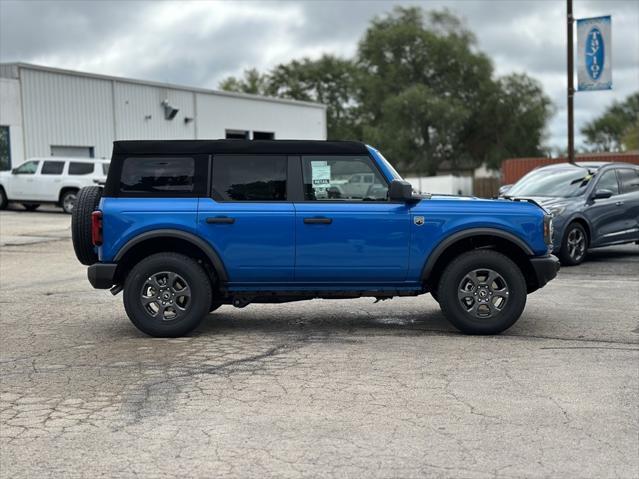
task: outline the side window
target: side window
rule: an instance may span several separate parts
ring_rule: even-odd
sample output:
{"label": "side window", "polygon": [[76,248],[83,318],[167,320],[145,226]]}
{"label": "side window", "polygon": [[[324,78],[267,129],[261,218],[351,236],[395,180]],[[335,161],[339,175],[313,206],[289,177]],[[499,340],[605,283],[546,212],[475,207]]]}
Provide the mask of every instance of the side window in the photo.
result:
{"label": "side window", "polygon": [[69,175],[85,175],[90,174],[94,172],[94,164],[86,162],[70,162],[68,172]]}
{"label": "side window", "polygon": [[615,170],[611,169],[603,173],[595,189],[604,189],[612,191],[613,195],[619,194],[619,188],[618,184]]}
{"label": "side window", "polygon": [[22,174],[31,175],[35,174],[36,171],[38,167],[38,161],[28,161],[13,170],[14,174]]}
{"label": "side window", "polygon": [[287,157],[283,156],[255,155],[217,155],[213,158],[212,179],[213,189],[220,199],[228,201],[286,201],[287,181]]}
{"label": "side window", "polygon": [[383,201],[387,200],[388,185],[386,181],[375,167],[369,157],[365,156],[305,156],[302,158],[304,190],[305,201],[321,200],[370,201]]}
{"label": "side window", "polygon": [[120,178],[120,191],[126,194],[163,193],[169,196],[186,196],[198,194],[200,188],[196,187],[195,162],[194,158],[188,157],[129,157],[124,160]]}
{"label": "side window", "polygon": [[63,171],[64,167],[64,162],[60,161],[44,161],[41,171],[41,175],[61,175]]}
{"label": "side window", "polygon": [[639,169],[619,169],[618,173],[621,186],[621,193],[639,192]]}

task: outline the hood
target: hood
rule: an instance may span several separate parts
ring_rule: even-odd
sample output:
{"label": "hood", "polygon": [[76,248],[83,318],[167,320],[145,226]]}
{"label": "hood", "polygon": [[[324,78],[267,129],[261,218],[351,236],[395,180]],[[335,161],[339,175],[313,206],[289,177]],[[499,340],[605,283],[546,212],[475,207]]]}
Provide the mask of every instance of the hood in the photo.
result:
{"label": "hood", "polygon": [[534,196],[510,196],[506,195],[504,198],[513,200],[522,199],[529,199],[534,201],[540,205],[544,207],[549,207],[561,204],[569,203],[571,200],[571,198],[561,197]]}

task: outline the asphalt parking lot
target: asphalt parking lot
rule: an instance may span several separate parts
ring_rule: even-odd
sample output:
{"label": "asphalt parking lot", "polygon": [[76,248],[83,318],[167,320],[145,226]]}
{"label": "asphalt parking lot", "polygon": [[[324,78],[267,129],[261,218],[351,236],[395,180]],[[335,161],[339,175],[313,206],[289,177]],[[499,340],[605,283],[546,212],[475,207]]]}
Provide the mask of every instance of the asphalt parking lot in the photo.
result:
{"label": "asphalt parking lot", "polygon": [[639,246],[611,247],[592,252],[590,261],[577,268],[564,268],[554,283],[530,296],[523,317],[507,333],[494,337],[469,337],[458,334],[444,320],[436,303],[428,296],[373,303],[372,299],[300,302],[283,305],[251,305],[242,310],[226,306],[209,316],[192,337],[171,340],[151,339],[138,332],[127,320],[119,297],[91,289],[84,269],[75,259],[69,237],[70,217],[56,212],[23,213],[17,210],[0,212],[0,470],[2,477],[459,477],[639,478]]}

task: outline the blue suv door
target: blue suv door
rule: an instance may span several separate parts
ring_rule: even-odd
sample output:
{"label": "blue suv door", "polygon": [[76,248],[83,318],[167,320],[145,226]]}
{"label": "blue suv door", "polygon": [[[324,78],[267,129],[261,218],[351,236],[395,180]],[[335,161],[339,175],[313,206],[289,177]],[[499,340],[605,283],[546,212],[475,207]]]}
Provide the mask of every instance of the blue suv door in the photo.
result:
{"label": "blue suv door", "polygon": [[216,250],[224,263],[229,279],[229,287],[240,286],[249,287],[269,282],[293,282],[295,253],[294,236],[294,224],[295,212],[293,204],[287,201],[287,192],[288,161],[286,156],[260,155],[216,155],[212,162],[212,187],[211,198],[200,198],[198,212],[198,231]]}
{"label": "blue suv door", "polygon": [[295,202],[296,216],[295,224],[296,244],[295,281],[299,283],[350,283],[358,285],[403,282],[406,278],[408,265],[410,220],[409,207],[403,203],[392,203],[387,200],[388,182],[368,156],[301,156],[303,191],[303,201]]}

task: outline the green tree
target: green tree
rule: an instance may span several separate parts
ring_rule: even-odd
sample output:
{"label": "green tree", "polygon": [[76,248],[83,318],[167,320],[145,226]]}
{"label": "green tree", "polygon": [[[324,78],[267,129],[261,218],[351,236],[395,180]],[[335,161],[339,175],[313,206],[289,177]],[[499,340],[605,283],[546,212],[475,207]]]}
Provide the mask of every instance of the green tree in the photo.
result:
{"label": "green tree", "polygon": [[354,139],[359,138],[354,110],[354,102],[358,70],[352,61],[329,55],[324,55],[316,61],[306,58],[277,66],[267,74],[260,74],[255,70],[246,70],[243,78],[230,77],[222,81],[220,88],[224,90],[259,94],[304,101],[318,102],[327,105],[327,133],[329,139]]}
{"label": "green tree", "polygon": [[585,135],[587,146],[594,151],[611,151],[615,152],[633,148],[633,143],[636,148],[637,140],[637,135],[632,134],[633,124],[636,132],[636,125],[639,120],[639,91],[627,97],[623,102],[615,102],[599,117],[588,123],[581,129],[581,133]]}
{"label": "green tree", "polygon": [[352,61],[329,55],[324,55],[317,60],[304,59],[277,66],[269,75],[269,93],[278,97],[318,102],[327,105],[327,127],[329,139],[355,139],[359,137],[355,107],[355,96],[359,80],[358,75],[359,71]]}
{"label": "green tree", "polygon": [[228,77],[219,84],[219,88],[222,90],[243,93],[261,95],[265,95],[269,92],[267,91],[268,83],[268,76],[260,73],[254,68],[243,71],[245,72],[242,78]]}
{"label": "green tree", "polygon": [[229,77],[220,84],[221,89],[325,103],[327,107],[328,139],[360,139],[382,148],[405,173],[435,174],[444,164],[452,169],[472,168],[483,163],[496,168],[507,157],[541,155],[544,128],[552,110],[551,102],[538,82],[523,74],[495,78],[491,60],[478,50],[475,38],[459,19],[447,11],[424,12],[421,8],[397,8],[389,14],[374,20],[359,43],[357,57],[352,60],[325,55],[316,61],[306,58],[279,65],[266,74],[247,69],[242,78]]}
{"label": "green tree", "polygon": [[540,153],[543,128],[552,111],[551,104],[538,83],[524,75],[513,75],[495,80],[491,61],[477,49],[474,36],[457,17],[446,11],[424,13],[420,8],[399,8],[387,16],[375,19],[359,44],[358,63],[363,71],[360,95],[364,139],[379,144],[403,171],[433,174],[445,163],[454,170],[460,167],[474,167],[484,162],[496,168],[504,157],[522,154],[535,155]]}
{"label": "green tree", "polygon": [[622,138],[622,142],[627,150],[639,150],[639,117],[632,126],[630,126],[626,129]]}

